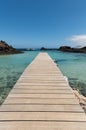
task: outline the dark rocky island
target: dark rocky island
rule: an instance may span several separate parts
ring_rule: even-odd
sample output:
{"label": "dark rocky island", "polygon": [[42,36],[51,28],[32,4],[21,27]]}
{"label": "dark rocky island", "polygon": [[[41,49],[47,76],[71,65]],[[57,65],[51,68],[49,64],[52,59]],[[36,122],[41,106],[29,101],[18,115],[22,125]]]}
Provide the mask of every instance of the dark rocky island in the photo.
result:
{"label": "dark rocky island", "polygon": [[58,50],[66,52],[70,52],[79,53],[86,53],[86,46],[81,48],[72,48],[69,46],[61,46]]}
{"label": "dark rocky island", "polygon": [[59,50],[56,48],[49,48],[41,47],[40,51],[41,49],[43,51],[48,50]]}
{"label": "dark rocky island", "polygon": [[23,53],[23,52],[16,49],[9,45],[4,41],[1,40],[0,43],[0,55],[11,54],[16,54]]}
{"label": "dark rocky island", "polygon": [[42,46],[40,50],[47,50],[47,48],[43,47]]}

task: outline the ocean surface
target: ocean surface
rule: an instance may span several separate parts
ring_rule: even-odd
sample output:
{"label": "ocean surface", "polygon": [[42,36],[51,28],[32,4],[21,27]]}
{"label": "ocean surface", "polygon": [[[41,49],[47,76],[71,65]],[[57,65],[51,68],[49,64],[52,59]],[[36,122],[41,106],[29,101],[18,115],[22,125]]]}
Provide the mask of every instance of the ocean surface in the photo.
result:
{"label": "ocean surface", "polygon": [[[40,51],[26,51],[26,52],[22,54],[6,55],[0,56],[0,104],[1,104],[9,93],[12,88],[16,82],[23,72],[25,68],[29,65],[39,52]],[[86,54],[76,53],[69,53],[57,51],[47,51],[47,52],[59,67],[63,73],[63,75],[68,77],[69,82],[71,86],[71,87],[79,89],[82,94],[86,96]]]}

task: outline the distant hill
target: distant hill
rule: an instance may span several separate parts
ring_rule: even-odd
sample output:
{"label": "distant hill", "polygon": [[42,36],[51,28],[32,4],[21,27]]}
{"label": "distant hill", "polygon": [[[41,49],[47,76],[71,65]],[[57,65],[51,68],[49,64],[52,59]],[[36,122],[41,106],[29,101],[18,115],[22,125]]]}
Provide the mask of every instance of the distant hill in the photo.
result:
{"label": "distant hill", "polygon": [[48,50],[59,50],[56,48],[48,48],[42,47],[39,49],[43,51]]}
{"label": "distant hill", "polygon": [[9,45],[4,41],[1,40],[0,43],[0,55],[9,54],[14,54],[23,53],[23,52],[16,49]]}
{"label": "distant hill", "polygon": [[86,53],[86,46],[81,48],[72,48],[69,46],[61,46],[58,50],[66,52],[70,52],[81,53]]}

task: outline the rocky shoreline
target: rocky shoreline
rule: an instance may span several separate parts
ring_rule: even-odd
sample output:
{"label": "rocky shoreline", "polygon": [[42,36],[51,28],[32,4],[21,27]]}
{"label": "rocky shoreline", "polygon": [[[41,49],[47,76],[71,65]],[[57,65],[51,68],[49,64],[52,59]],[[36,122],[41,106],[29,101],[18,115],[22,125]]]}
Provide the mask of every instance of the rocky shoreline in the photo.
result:
{"label": "rocky shoreline", "polygon": [[80,105],[86,114],[86,97],[80,93],[79,89],[73,87],[73,89],[69,83],[68,79],[65,75],[64,77],[67,82],[69,86],[69,88],[70,86],[72,90]]}
{"label": "rocky shoreline", "polygon": [[69,52],[80,53],[86,53],[86,46],[81,48],[73,48],[69,46],[61,46],[58,50],[65,52]]}
{"label": "rocky shoreline", "polygon": [[79,91],[80,90],[74,89],[73,88],[73,92],[75,96],[79,102],[80,106],[83,108],[85,113],[86,113],[86,97],[80,94]]}
{"label": "rocky shoreline", "polygon": [[1,40],[0,43],[0,55],[15,54],[23,53],[23,52],[16,49],[9,45],[4,41]]}

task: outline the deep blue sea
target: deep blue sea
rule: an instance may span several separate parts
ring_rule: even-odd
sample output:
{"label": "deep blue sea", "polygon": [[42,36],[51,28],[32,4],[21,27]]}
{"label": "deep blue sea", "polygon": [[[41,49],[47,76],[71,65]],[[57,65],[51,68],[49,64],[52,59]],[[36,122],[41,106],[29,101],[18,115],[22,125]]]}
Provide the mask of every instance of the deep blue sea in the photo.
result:
{"label": "deep blue sea", "polygon": [[[2,103],[14,85],[23,72],[25,68],[29,65],[39,52],[40,51],[26,51],[26,52],[22,54],[6,55],[0,56],[0,103]],[[86,96],[86,54],[76,53],[69,53],[57,51],[47,51],[47,52],[56,63],[59,67],[63,73],[63,75],[68,77],[69,82],[72,88],[78,88],[82,94]]]}

